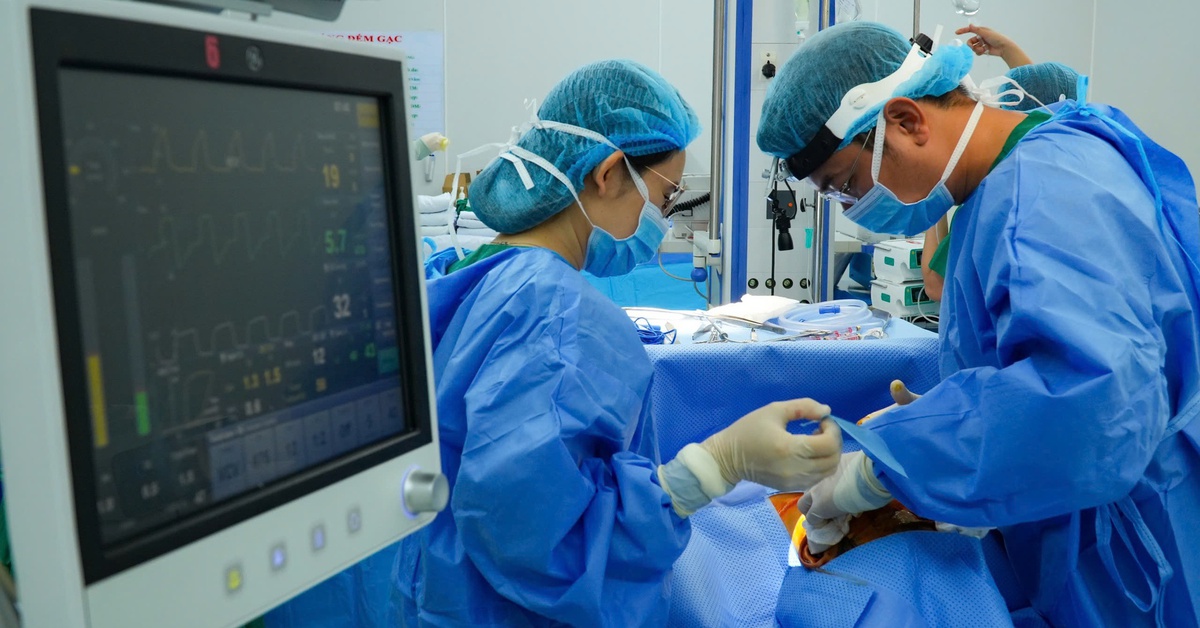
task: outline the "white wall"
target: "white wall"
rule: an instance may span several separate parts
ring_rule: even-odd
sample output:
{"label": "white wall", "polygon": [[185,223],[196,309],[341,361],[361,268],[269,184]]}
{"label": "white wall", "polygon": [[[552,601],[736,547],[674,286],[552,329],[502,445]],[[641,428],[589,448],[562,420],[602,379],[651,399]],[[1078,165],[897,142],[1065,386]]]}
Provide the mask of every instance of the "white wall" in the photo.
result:
{"label": "white wall", "polygon": [[688,152],[687,173],[707,173],[709,161],[712,77],[712,2],[692,0],[609,0],[605,2],[558,2],[543,0],[447,0],[447,134],[462,151],[484,143],[507,140],[509,128],[529,118],[522,102],[529,97],[540,100],[558,81],[580,65],[606,58],[625,58],[637,61],[661,72],[692,105],[706,130]]}
{"label": "white wall", "polygon": [[[1064,63],[1083,73],[1091,72],[1091,55],[1093,0],[984,0],[978,13],[969,19],[973,23],[994,28],[1016,41],[1034,61],[1056,61]],[[931,36],[937,24],[943,25],[942,43],[947,42],[957,37],[965,41],[970,35],[956,36],[953,31],[968,24],[968,17],[955,13],[951,0],[922,0],[921,5],[921,31]],[[904,0],[862,0],[862,19],[880,21],[908,36],[912,36],[913,2]],[[999,57],[977,57],[971,76],[977,80],[1002,75],[1008,68]]]}
{"label": "white wall", "polygon": [[[434,30],[445,34],[446,134],[451,140],[450,157],[485,143],[505,141],[511,128],[530,117],[522,102],[532,97],[541,101],[548,90],[571,71],[589,62],[607,58],[625,58],[638,61],[662,73],[695,109],[705,131],[688,150],[687,174],[709,173],[711,134],[712,48],[713,0],[609,0],[605,2],[560,2],[552,0],[349,0],[339,20],[332,25],[281,15],[268,18],[272,23],[318,31],[347,30],[379,31]],[[448,164],[453,169],[453,160],[442,159],[439,171]],[[440,188],[443,172],[429,188]]]}
{"label": "white wall", "polygon": [[1112,0],[1096,0],[1095,65],[1092,76],[1092,99],[1120,107],[1153,139],[1185,160],[1195,180],[1200,173],[1200,126],[1195,113],[1200,100],[1200,71],[1196,66],[1194,25],[1200,20],[1200,4],[1192,1],[1176,0],[1137,4]]}

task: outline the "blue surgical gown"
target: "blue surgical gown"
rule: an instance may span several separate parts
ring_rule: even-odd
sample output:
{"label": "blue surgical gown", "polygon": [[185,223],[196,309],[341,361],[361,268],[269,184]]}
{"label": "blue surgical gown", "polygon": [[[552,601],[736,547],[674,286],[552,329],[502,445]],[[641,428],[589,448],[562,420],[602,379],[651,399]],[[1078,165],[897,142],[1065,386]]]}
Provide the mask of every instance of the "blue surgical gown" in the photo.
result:
{"label": "blue surgical gown", "polygon": [[940,349],[943,381],[918,400],[871,423],[907,471],[907,478],[875,464],[880,480],[903,503],[924,517],[963,525],[999,527],[1008,560],[1032,609],[1053,626],[1197,626],[1200,600],[1200,420],[1200,332],[1200,227],[1194,183],[1182,160],[1151,141],[1116,108],[1067,102],[1055,106],[1055,116],[1026,135],[962,206],[955,221],[943,304]]}
{"label": "blue surgical gown", "polygon": [[513,247],[446,275],[456,258],[452,249],[433,256],[426,265],[442,466],[451,486],[450,507],[421,532],[403,541],[396,563],[394,600],[403,626],[619,626],[664,625],[669,610],[665,579],[691,534],[688,522],[676,516],[656,477],[656,441],[647,406],[652,367],[628,317],[559,256],[543,249]]}

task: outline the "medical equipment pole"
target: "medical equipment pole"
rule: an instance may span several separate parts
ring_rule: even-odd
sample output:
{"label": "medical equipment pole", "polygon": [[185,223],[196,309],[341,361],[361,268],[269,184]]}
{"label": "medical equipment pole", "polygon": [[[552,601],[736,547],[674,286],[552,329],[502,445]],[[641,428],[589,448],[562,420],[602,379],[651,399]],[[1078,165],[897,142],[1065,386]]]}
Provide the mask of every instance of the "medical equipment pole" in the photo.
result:
{"label": "medical equipment pole", "polygon": [[[834,220],[832,202],[822,199],[813,212],[812,272],[813,302],[831,301],[835,293],[830,280],[830,265],[834,240],[833,226]],[[821,0],[820,4],[819,27],[821,31],[831,26],[831,10],[830,5],[834,0]]]}
{"label": "medical equipment pole", "polygon": [[913,7],[913,33],[912,37],[915,39],[920,33],[920,24],[921,0],[914,0]]}
{"label": "medical equipment pole", "polygon": [[[725,134],[724,124],[726,93],[725,75],[727,0],[714,0],[713,80],[712,103],[712,143],[710,173],[710,208],[707,238],[720,242],[722,237],[721,229],[723,217],[724,197],[723,198]],[[708,300],[709,304],[720,303],[720,292],[714,296],[713,291],[719,289],[717,281],[711,281],[711,271],[708,286]],[[708,253],[713,253],[710,246]]]}

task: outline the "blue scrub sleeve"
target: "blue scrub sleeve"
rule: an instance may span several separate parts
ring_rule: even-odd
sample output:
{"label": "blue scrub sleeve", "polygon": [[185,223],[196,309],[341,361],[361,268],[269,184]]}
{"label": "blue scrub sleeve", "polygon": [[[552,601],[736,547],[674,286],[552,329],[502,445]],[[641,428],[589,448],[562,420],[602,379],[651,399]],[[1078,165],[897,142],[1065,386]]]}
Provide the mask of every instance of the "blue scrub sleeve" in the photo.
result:
{"label": "blue scrub sleeve", "polygon": [[[1112,502],[1128,494],[1145,472],[1164,432],[1170,411],[1162,370],[1166,345],[1153,313],[1148,285],[1156,266],[1131,238],[1155,236],[1130,229],[1144,225],[1130,216],[1153,216],[1153,202],[1128,167],[1090,173],[1069,173],[1040,162],[1018,173],[1054,172],[1054,182],[1027,181],[1022,189],[1019,174],[1012,188],[1029,192],[1006,201],[1014,204],[1003,232],[984,235],[973,252],[978,276],[955,281],[979,281],[991,320],[974,324],[985,346],[994,341],[996,366],[969,368],[954,373],[919,400],[879,417],[873,424],[909,473],[907,479],[875,463],[876,474],[897,499],[924,517],[965,526],[999,526],[1036,521]],[[1083,225],[1079,214],[1086,209],[1088,225]],[[1112,185],[1100,186],[1097,177],[1103,177]],[[1021,211],[1041,203],[1039,211]]]}
{"label": "blue scrub sleeve", "polygon": [[[658,484],[654,462],[627,450],[637,424],[638,408],[646,421],[648,401],[613,374],[594,366],[585,372],[581,364],[571,363],[575,348],[557,351],[509,351],[483,368],[466,397],[468,431],[451,505],[465,553],[497,592],[521,606],[555,621],[573,625],[637,625],[666,611],[665,577],[687,543],[690,525],[675,514],[667,495]],[[598,350],[604,340],[585,338],[578,352]]]}

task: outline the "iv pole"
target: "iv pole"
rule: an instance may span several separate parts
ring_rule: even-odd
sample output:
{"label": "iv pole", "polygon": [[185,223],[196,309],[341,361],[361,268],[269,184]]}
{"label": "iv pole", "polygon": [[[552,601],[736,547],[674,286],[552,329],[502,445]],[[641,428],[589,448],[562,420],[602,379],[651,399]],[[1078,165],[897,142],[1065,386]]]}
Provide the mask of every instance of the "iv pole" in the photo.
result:
{"label": "iv pole", "polygon": [[[812,266],[813,274],[814,301],[818,302],[832,300],[834,296],[835,284],[830,272],[834,241],[833,225],[835,221],[834,207],[830,201],[822,200],[814,213],[814,241]],[[820,0],[819,29],[829,28],[837,15],[831,15],[831,4],[837,0]],[[920,33],[921,0],[913,0],[913,39]]]}
{"label": "iv pole", "polygon": [[725,66],[727,50],[726,33],[728,0],[714,0],[713,82],[712,97],[712,146],[710,164],[710,208],[708,226],[704,248],[706,263],[710,265],[707,297],[710,306],[721,302],[721,287],[726,277],[721,275],[722,283],[718,283],[711,270],[711,255],[720,251],[714,251],[711,242],[720,243],[723,238],[722,230],[724,199],[724,167],[725,135],[724,120],[726,104]]}
{"label": "iv pole", "polygon": [[[834,294],[834,288],[830,270],[833,252],[834,236],[833,226],[835,221],[834,209],[830,201],[822,199],[814,210],[813,225],[814,242],[813,242],[811,267],[813,275],[813,302],[832,301]],[[818,23],[819,31],[831,26],[836,17],[833,13],[831,4],[837,0],[820,0]]]}

